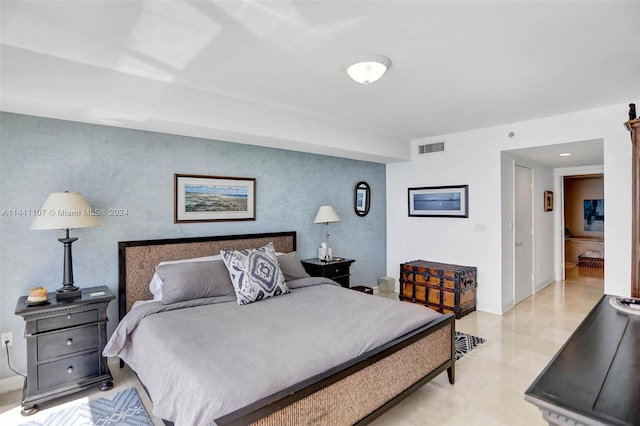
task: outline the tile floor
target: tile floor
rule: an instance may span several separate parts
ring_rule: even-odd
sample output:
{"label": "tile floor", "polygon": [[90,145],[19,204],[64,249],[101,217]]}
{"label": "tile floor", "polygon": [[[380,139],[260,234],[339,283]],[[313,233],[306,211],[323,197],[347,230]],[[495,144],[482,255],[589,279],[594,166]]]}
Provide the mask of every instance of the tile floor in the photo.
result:
{"label": "tile floor", "polygon": [[[575,329],[603,294],[603,275],[601,269],[573,267],[567,270],[567,281],[554,283],[536,295],[520,303],[511,311],[503,316],[474,312],[455,322],[457,330],[485,338],[487,342],[463,358],[456,366],[456,384],[450,386],[445,372],[375,421],[374,426],[465,425],[544,425],[541,415],[534,406],[524,401],[523,393]],[[0,425],[12,425],[40,417],[45,418],[68,403],[79,398],[95,399],[107,394],[97,391],[88,391],[70,396],[55,404],[43,405],[40,412],[29,418],[23,418],[20,414],[21,389],[0,395]],[[111,367],[115,385],[109,394],[135,386],[148,412],[152,411],[150,402],[137,379],[129,369],[120,369],[115,364]],[[154,425],[162,425],[161,419],[153,418]]]}
{"label": "tile floor", "polygon": [[546,425],[538,409],[523,399],[524,392],[603,295],[603,274],[601,269],[575,268],[567,269],[567,281],[554,283],[534,296],[518,304],[514,309],[503,316],[474,312],[456,321],[456,330],[485,338],[487,342],[456,363],[456,382],[453,386],[448,383],[446,374],[442,374],[371,424],[378,426],[458,425]]}

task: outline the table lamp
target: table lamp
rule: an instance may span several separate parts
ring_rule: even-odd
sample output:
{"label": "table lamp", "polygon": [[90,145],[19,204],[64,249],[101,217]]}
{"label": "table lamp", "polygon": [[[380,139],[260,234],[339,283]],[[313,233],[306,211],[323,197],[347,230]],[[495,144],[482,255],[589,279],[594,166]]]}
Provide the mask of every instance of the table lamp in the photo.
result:
{"label": "table lamp", "polygon": [[66,232],[66,237],[57,239],[64,244],[64,255],[63,286],[56,291],[56,298],[60,299],[80,297],[81,293],[80,289],[74,285],[72,259],[72,243],[78,239],[69,237],[69,229],[101,226],[99,222],[85,198],[80,193],[58,192],[49,195],[41,209],[42,214],[36,217],[31,226],[31,230],[61,229]]}
{"label": "table lamp", "polygon": [[314,221],[315,224],[324,223],[325,225],[325,238],[324,242],[326,246],[326,251],[324,254],[324,259],[321,258],[321,260],[328,261],[331,257],[329,253],[330,250],[329,245],[328,223],[333,222],[339,222],[340,218],[335,211],[333,207],[329,205],[325,205],[320,207]]}

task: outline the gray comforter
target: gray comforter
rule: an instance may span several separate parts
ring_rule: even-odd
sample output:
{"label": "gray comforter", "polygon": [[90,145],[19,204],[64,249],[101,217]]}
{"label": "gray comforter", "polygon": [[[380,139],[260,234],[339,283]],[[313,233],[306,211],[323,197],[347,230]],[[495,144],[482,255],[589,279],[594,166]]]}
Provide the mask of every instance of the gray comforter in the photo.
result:
{"label": "gray comforter", "polygon": [[155,302],[136,307],[122,320],[104,350],[104,356],[119,356],[135,371],[148,390],[154,405],[153,414],[181,425],[212,424],[214,419],[356,357],[439,317],[438,313],[421,306],[368,295],[339,287],[333,281],[321,278],[306,278],[288,282],[291,293],[238,307],[233,297],[219,297],[165,305]]}

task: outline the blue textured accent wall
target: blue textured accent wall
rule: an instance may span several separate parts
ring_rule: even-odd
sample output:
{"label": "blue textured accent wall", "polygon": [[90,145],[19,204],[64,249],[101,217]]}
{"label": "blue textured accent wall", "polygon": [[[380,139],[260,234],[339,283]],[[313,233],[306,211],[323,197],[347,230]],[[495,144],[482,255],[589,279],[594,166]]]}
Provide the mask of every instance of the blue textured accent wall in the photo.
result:
{"label": "blue textured accent wall", "polygon": [[[330,224],[331,242],[335,255],[357,259],[352,268],[352,285],[364,284],[375,285],[378,277],[386,275],[385,165],[283,150],[58,120],[0,112],[0,230],[1,234],[0,255],[1,332],[14,331],[13,361],[19,370],[25,371],[24,323],[13,314],[17,298],[36,285],[45,285],[52,291],[59,287],[62,280],[63,246],[56,240],[64,235],[62,231],[29,231],[33,216],[19,210],[39,209],[50,192],[66,191],[81,192],[93,208],[126,209],[127,216],[100,216],[102,227],[73,230],[71,235],[80,239],[73,244],[74,277],[80,287],[107,285],[117,294],[118,271],[117,241],[294,230],[298,232],[298,250],[301,258],[314,257],[323,238],[324,225],[313,225],[318,206],[332,204],[343,221]],[[250,177],[257,179],[257,221],[178,224],[173,223],[173,173]],[[371,188],[371,211],[366,217],[357,217],[353,210],[354,185],[361,180],[368,182]],[[109,307],[109,335],[114,330],[117,318],[117,302]],[[10,376],[2,353],[0,377]]]}

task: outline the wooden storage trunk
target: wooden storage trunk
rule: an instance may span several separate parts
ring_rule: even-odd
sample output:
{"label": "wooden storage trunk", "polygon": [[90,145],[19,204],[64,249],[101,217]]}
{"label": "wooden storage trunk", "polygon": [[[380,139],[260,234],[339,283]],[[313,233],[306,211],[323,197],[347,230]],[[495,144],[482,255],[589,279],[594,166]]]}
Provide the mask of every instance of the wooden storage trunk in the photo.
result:
{"label": "wooden storage trunk", "polygon": [[476,309],[477,267],[472,267],[432,262],[421,260],[416,260],[400,264],[400,300],[421,304],[442,313],[455,313],[456,320]]}

